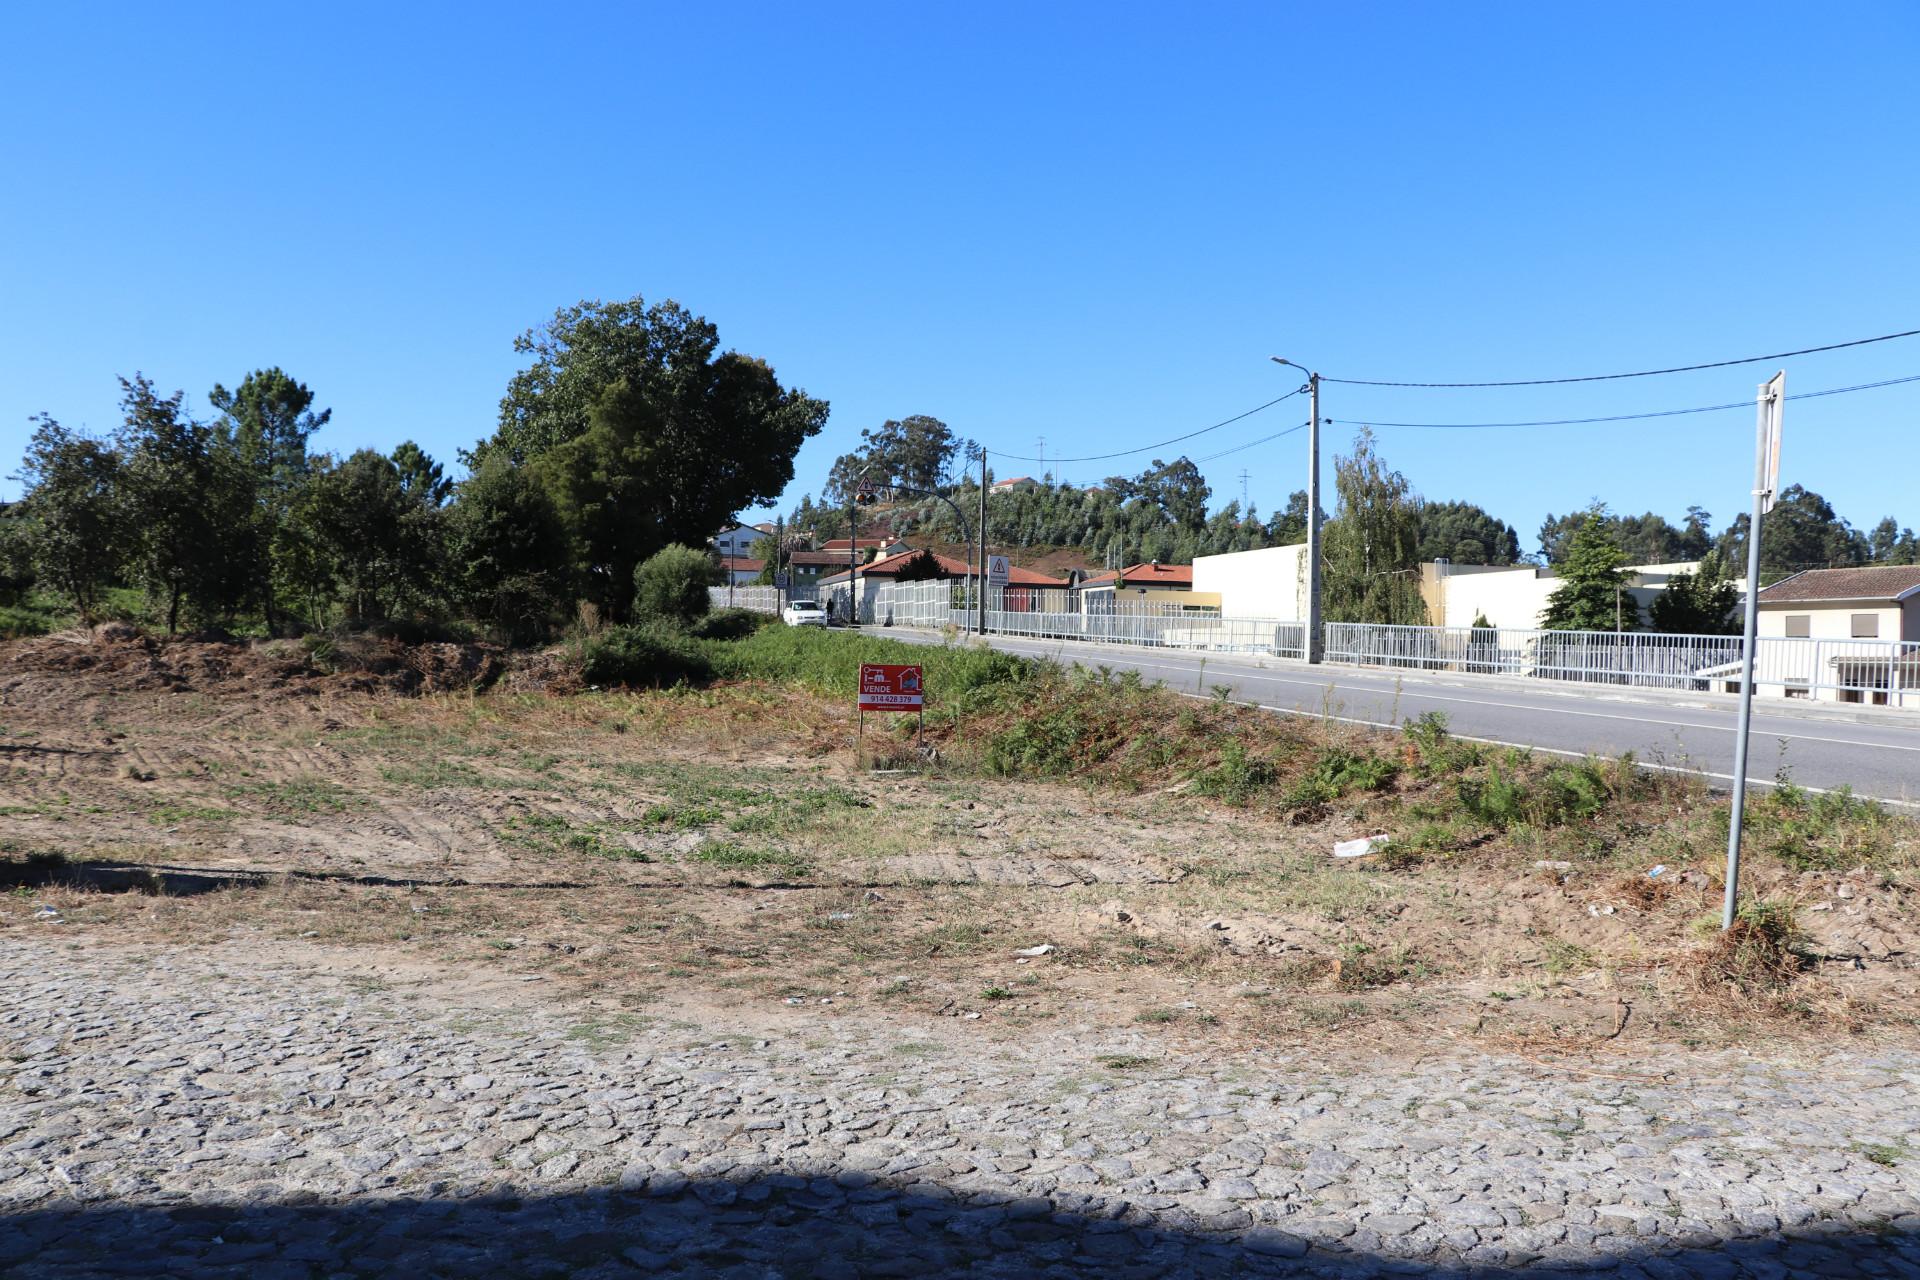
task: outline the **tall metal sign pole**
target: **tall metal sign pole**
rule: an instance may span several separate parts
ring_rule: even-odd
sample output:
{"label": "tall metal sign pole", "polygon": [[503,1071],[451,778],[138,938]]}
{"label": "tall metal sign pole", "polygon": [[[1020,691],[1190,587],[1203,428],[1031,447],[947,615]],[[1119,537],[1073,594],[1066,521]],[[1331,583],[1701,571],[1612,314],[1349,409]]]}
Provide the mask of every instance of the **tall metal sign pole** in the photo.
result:
{"label": "tall metal sign pole", "polygon": [[1739,860],[1747,782],[1747,763],[1755,669],[1762,520],[1772,506],[1777,491],[1784,394],[1784,371],[1759,387],[1755,477],[1749,529],[1741,689],[1733,773],[1733,790],[1723,912],[1723,930],[1732,928],[1737,912]]}
{"label": "tall metal sign pole", "polygon": [[[1320,480],[1320,376],[1315,372],[1302,369],[1307,375],[1310,402],[1308,480],[1307,596],[1304,623],[1304,655],[1309,664],[1322,662],[1324,657],[1324,629],[1322,623],[1322,547]],[[1302,368],[1287,359],[1270,357],[1275,363],[1290,367]]]}

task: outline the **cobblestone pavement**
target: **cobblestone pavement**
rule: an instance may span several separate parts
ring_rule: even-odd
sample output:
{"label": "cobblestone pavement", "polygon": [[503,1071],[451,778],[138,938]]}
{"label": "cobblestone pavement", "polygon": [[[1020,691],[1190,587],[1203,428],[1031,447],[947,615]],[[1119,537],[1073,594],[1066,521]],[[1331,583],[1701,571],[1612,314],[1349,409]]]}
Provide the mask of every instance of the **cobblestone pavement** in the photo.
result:
{"label": "cobblestone pavement", "polygon": [[927,1027],[811,1007],[737,1021],[625,1020],[572,1003],[540,1004],[534,984],[494,990],[416,974],[375,982],[323,970],[312,955],[266,959],[230,945],[186,950],[73,944],[17,930],[0,941],[0,1270],[15,1277],[135,1275],[314,1277],[377,1275],[1084,1276],[1473,1274],[1605,1270],[1632,1276],[1920,1276],[1920,1052],[1832,1052],[1816,1063],[1698,1054],[1574,1073],[1525,1060],[1463,1056],[1343,1067],[1325,1055],[1163,1056],[1143,1065],[1110,1054],[1152,1047],[1136,1029],[998,1036],[984,1023]]}

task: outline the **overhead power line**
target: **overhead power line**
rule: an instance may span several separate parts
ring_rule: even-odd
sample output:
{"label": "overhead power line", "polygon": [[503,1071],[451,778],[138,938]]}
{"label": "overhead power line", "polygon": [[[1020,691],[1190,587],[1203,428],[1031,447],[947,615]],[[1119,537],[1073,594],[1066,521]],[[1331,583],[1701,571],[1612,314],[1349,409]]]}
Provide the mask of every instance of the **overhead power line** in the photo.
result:
{"label": "overhead power line", "polygon": [[1919,329],[1773,354],[1665,368],[1585,376],[1498,381],[1463,382],[1366,380],[1323,376],[1321,381],[1350,385],[1413,388],[1491,388],[1552,385],[1616,380],[1704,370],[1780,360],[1792,357],[1861,346],[1920,335]]}
{"label": "overhead power line", "polygon": [[1273,434],[1235,446],[1193,461],[1197,464],[1208,462],[1291,435],[1306,428],[1311,422],[1303,422],[1294,426]]}
{"label": "overhead power line", "polygon": [[[1544,427],[1597,424],[1753,408],[1754,401],[1749,399],[1716,405],[1586,418],[1511,422],[1447,423],[1421,422],[1395,422],[1372,420],[1328,420],[1338,425],[1451,430],[1467,430]],[[1880,381],[1789,395],[1785,399],[1798,400],[1850,393],[1920,381],[1920,374]]]}
{"label": "overhead power line", "polygon": [[1164,448],[1214,431],[1269,409],[1303,392],[1302,387],[1253,408],[1211,425],[1167,440],[1131,449],[1100,455],[1052,458],[1016,455],[995,450],[991,451],[994,458],[1034,462],[1084,462],[1105,461]]}

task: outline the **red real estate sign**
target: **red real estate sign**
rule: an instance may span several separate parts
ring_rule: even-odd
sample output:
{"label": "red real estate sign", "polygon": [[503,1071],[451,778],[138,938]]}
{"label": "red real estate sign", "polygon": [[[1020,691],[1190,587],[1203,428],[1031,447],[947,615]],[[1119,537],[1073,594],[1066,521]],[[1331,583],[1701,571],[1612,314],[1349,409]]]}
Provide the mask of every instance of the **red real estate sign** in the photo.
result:
{"label": "red real estate sign", "polygon": [[919,665],[862,664],[859,674],[858,711],[920,711],[924,709],[922,669]]}

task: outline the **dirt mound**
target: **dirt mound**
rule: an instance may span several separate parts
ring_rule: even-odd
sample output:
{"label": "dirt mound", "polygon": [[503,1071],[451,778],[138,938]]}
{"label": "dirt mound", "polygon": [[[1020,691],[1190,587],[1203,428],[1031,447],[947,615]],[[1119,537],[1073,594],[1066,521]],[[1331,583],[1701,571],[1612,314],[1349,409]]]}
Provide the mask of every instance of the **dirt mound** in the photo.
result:
{"label": "dirt mound", "polygon": [[216,632],[173,638],[148,636],[123,623],[108,623],[89,631],[73,631],[0,644],[0,669],[7,671],[0,693],[14,697],[34,692],[50,696],[60,691],[85,696],[152,691],[304,697],[326,692],[412,695],[486,688],[507,670],[502,652],[492,646],[454,643],[406,644],[394,639],[369,635],[302,640],[243,640]]}

